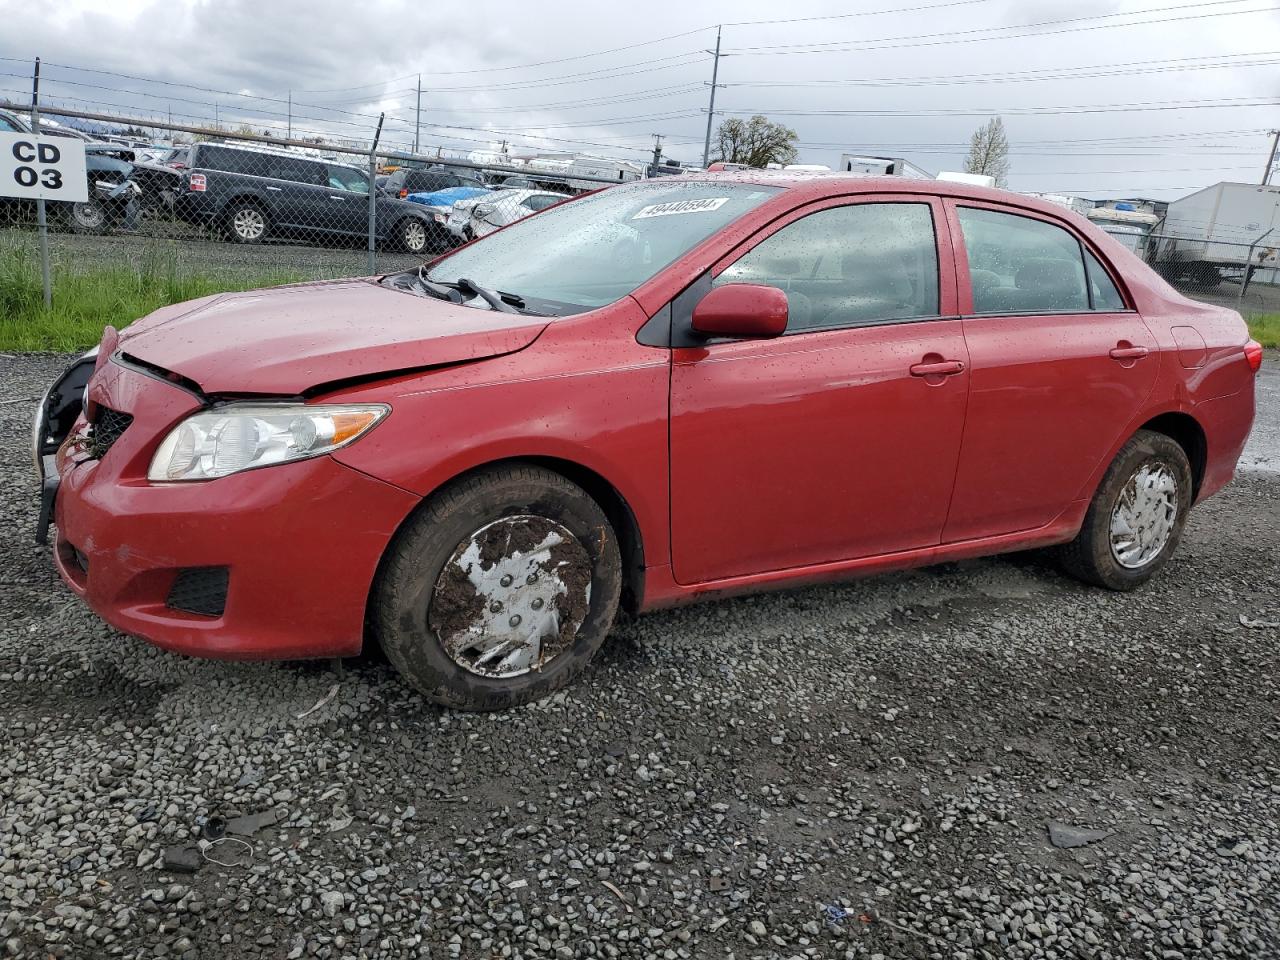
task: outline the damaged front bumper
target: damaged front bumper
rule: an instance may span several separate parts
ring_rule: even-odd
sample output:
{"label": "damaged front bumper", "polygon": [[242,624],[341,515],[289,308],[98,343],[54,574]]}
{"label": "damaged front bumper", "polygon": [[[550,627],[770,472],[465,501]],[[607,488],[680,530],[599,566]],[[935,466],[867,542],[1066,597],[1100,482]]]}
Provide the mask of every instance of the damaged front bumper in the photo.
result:
{"label": "damaged front bumper", "polygon": [[90,382],[88,394],[96,425],[80,419],[56,455],[55,564],[65,583],[111,626],[164,648],[196,656],[238,659],[282,659],[352,655],[362,649],[366,601],[381,556],[400,523],[420,500],[414,495],[345,466],[327,456],[196,482],[151,483],[145,473],[158,443],[174,424],[207,403],[201,396],[137,370],[108,362]]}

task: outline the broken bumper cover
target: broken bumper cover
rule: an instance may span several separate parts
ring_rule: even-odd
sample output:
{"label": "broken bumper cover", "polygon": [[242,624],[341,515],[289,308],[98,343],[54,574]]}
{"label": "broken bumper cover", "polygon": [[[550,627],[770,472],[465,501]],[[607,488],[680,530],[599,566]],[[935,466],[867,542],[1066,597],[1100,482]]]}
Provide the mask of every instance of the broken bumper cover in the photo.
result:
{"label": "broken bumper cover", "polygon": [[131,389],[108,391],[126,396],[100,398],[134,412],[134,421],[101,460],[60,452],[55,561],[63,581],[111,626],[166,649],[197,656],[234,659],[283,659],[353,655],[362,648],[366,601],[380,558],[399,524],[418,502],[418,497],[324,457],[260,469],[205,482],[156,484],[145,481],[146,465],[165,431],[195,403],[193,398],[164,383],[127,371],[115,375]]}

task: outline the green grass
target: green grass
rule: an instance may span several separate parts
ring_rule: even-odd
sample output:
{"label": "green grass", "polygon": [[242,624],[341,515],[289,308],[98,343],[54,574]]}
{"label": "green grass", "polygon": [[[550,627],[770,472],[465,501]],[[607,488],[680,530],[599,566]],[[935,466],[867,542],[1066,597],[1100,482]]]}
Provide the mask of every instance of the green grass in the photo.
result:
{"label": "green grass", "polygon": [[1280,348],[1280,314],[1268,314],[1246,315],[1251,337],[1266,347],[1273,348]]}
{"label": "green grass", "polygon": [[0,243],[0,351],[82,351],[99,342],[104,326],[110,324],[120,328],[163,306],[220,292],[242,290],[291,282],[304,277],[276,272],[228,272],[218,276],[181,267],[176,257],[164,248],[145,249],[126,264],[95,263],[81,266],[73,261],[55,261],[52,270],[53,307],[44,308],[40,267],[34,241]]}

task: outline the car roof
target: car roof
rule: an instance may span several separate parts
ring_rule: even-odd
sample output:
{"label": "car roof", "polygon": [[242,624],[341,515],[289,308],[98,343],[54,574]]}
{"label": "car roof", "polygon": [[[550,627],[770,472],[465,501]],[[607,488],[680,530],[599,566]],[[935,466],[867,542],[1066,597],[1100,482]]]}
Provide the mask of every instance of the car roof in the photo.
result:
{"label": "car roof", "polygon": [[1026,195],[1006,190],[947,181],[919,179],[893,176],[821,171],[774,171],[754,169],[741,171],[681,174],[678,178],[666,177],[650,181],[669,185],[677,181],[715,184],[732,183],[767,186],[785,189],[792,199],[815,200],[854,193],[870,194],[881,193],[914,194],[961,198],[1012,205],[1051,214],[1058,219],[1066,211],[1060,206]]}

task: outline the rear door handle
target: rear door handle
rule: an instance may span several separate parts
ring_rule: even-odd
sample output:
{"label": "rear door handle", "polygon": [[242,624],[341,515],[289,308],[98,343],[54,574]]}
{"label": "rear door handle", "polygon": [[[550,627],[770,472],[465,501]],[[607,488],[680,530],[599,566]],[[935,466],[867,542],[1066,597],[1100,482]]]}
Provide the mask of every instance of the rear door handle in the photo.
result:
{"label": "rear door handle", "polygon": [[1112,359],[1119,360],[1133,360],[1140,359],[1148,355],[1149,349],[1143,346],[1118,346],[1109,350],[1109,355]]}
{"label": "rear door handle", "polygon": [[922,362],[911,365],[909,369],[910,374],[917,377],[948,376],[963,373],[965,366],[963,362],[955,360],[943,360],[934,362]]}
{"label": "rear door handle", "polygon": [[269,186],[265,189],[272,192],[282,192],[282,188],[273,186]]}
{"label": "rear door handle", "polygon": [[346,198],[344,197],[333,195],[329,195],[329,199],[341,202],[346,202]]}

